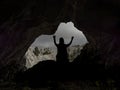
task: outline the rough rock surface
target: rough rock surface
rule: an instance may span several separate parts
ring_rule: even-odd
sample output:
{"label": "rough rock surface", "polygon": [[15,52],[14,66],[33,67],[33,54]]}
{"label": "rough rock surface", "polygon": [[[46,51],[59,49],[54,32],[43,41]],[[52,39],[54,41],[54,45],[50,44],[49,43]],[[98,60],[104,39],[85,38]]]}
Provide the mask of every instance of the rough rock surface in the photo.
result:
{"label": "rough rock surface", "polygon": [[[119,13],[120,7],[120,1],[118,0],[16,0],[0,0],[0,13],[1,11],[0,18],[0,70],[3,70],[0,74],[2,78],[2,73],[5,78],[6,78],[10,77],[8,76],[14,72],[11,71],[15,69],[12,68],[18,67],[14,70],[16,71],[22,69],[25,63],[25,61],[23,57],[26,51],[30,45],[34,40],[36,37],[42,34],[50,34],[54,33],[59,23],[62,22],[73,21],[76,27],[84,32],[84,33],[89,41],[90,42],[94,45],[99,45],[96,47],[100,48],[100,52],[104,52],[105,49],[108,53],[107,54],[103,53],[103,57],[107,57],[112,58],[112,61],[108,61],[113,63],[113,62],[118,64],[119,60],[120,46],[120,35],[119,37],[120,31],[119,32],[120,26],[120,17]],[[10,68],[9,66],[16,66]],[[97,44],[100,43],[100,45]],[[2,69],[5,68],[7,69]]]}

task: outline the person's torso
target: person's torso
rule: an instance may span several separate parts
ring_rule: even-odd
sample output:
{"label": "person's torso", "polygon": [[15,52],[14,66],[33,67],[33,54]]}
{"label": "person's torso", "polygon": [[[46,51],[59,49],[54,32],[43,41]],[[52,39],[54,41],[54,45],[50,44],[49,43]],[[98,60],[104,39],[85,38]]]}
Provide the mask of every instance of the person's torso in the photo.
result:
{"label": "person's torso", "polygon": [[64,44],[61,45],[60,43],[57,47],[57,50],[58,54],[65,55],[67,55],[67,46]]}

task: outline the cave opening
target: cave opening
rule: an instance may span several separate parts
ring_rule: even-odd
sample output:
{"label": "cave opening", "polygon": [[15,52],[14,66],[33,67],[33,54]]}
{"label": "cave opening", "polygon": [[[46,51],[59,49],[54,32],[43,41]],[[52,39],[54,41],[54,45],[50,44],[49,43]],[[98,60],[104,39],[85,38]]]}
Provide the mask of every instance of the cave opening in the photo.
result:
{"label": "cave opening", "polygon": [[[22,87],[10,82],[11,83],[7,82],[14,79],[16,75],[16,73],[19,74],[18,77],[20,81],[26,85],[26,81],[32,85],[43,85],[43,81],[46,82],[48,81],[45,81],[47,77],[51,79],[56,76],[61,79],[62,75],[66,77],[62,79],[70,78],[70,80],[74,78],[76,82],[67,82],[69,83],[63,82],[57,83],[57,85],[52,83],[53,86],[48,87],[48,89],[52,89],[56,90],[65,88],[66,89],[79,89],[77,88],[87,89],[92,87],[95,89],[102,88],[111,88],[115,89],[119,88],[120,84],[120,43],[120,34],[119,30],[120,14],[118,13],[120,9],[120,4],[119,0],[91,0],[93,1],[87,0],[46,0],[38,0],[40,1],[34,0],[19,0],[18,1],[12,0],[1,0],[1,9],[0,7],[1,12],[0,19],[1,17],[0,26],[0,90],[6,89],[13,90],[18,88],[23,89],[32,89],[28,87]],[[85,45],[80,54],[78,58],[74,60],[76,64],[68,69],[69,65],[61,68],[56,71],[56,67],[48,66],[48,62],[44,63],[40,63],[38,67],[34,68],[28,69],[29,68],[35,65],[36,67],[37,62],[44,61],[44,60],[53,59],[50,61],[56,60],[55,53],[53,58],[46,58],[49,56],[43,55],[47,57],[42,57],[42,59],[37,58],[40,54],[40,50],[44,54],[50,54],[50,41],[54,47],[52,36],[56,35],[57,43],[62,34],[65,40],[65,44],[69,42],[72,36],[69,36],[67,40],[62,32],[60,36],[52,33],[54,33],[58,25],[61,21],[65,22],[70,21],[74,21],[76,27],[80,30],[82,30],[86,36],[89,43]],[[26,53],[31,58],[27,61],[26,57]],[[34,46],[32,54],[28,51]],[[74,46],[75,37],[72,44],[70,47]],[[39,50],[38,46],[41,46],[42,49]],[[29,60],[34,61],[27,64]],[[78,42],[84,39],[80,39],[76,41]],[[37,46],[36,41],[40,41]],[[72,29],[69,25],[69,31]],[[27,71],[23,66],[27,67]],[[66,31],[68,30],[64,29],[60,29]],[[65,23],[69,24],[72,22]],[[37,39],[34,41],[35,37]],[[60,23],[63,25],[64,23]],[[54,62],[50,62],[51,64]],[[26,70],[24,73],[24,69]],[[44,65],[44,67],[41,66]],[[45,52],[44,50],[45,47]],[[39,88],[42,89],[44,88]],[[55,48],[56,51],[56,47]]]}
{"label": "cave opening", "polygon": [[56,61],[56,59],[57,49],[55,45],[54,46],[53,35],[55,35],[56,35],[56,42],[59,43],[59,38],[63,37],[65,41],[65,44],[69,43],[72,36],[74,37],[72,44],[67,49],[68,54],[69,62],[71,62],[79,55],[81,51],[85,44],[86,45],[88,43],[87,39],[83,33],[83,32],[79,30],[75,27],[73,22],[66,22],[68,23],[61,22],[58,27],[55,33],[52,35],[44,35],[44,34],[37,37],[35,40],[30,46],[25,54],[24,58],[26,59],[26,68],[30,68],[37,64],[38,62],[48,60],[52,60]]}

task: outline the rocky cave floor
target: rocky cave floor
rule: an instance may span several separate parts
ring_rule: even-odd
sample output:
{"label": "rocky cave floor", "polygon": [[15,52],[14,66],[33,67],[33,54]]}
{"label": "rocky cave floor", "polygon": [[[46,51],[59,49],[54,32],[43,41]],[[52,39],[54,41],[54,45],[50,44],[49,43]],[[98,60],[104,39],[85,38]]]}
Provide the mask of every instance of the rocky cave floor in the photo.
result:
{"label": "rocky cave floor", "polygon": [[77,80],[73,81],[69,81],[59,82],[48,81],[46,82],[50,84],[45,86],[40,87],[36,87],[32,88],[34,87],[24,86],[18,85],[14,82],[4,82],[0,83],[0,90],[118,90],[119,88],[114,86],[115,82],[114,80],[110,80],[104,81],[107,83],[105,84],[104,85],[103,81],[97,80],[98,81],[84,80],[85,81],[81,80]]}
{"label": "rocky cave floor", "polygon": [[[95,66],[87,66],[86,68],[82,66],[78,67],[77,64],[63,64],[63,65],[55,63],[54,61],[45,61],[39,63],[33,67],[23,72],[18,73],[16,76],[15,80],[9,81],[5,80],[7,81],[0,80],[0,90],[119,90],[120,86],[120,80],[119,78],[113,79],[112,77],[108,77],[111,75],[109,73],[107,74],[104,73],[104,70],[101,69],[99,65],[99,67]],[[115,72],[114,74],[116,75]],[[119,74],[118,75],[119,77]]]}

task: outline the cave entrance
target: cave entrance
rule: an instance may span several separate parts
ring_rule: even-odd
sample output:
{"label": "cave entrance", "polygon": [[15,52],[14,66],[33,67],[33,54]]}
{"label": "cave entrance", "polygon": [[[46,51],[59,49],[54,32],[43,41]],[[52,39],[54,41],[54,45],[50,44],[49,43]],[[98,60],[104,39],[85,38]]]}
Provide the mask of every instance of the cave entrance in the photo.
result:
{"label": "cave entrance", "polygon": [[70,42],[72,36],[74,36],[73,42],[72,43],[68,49],[67,49],[69,56],[69,61],[71,62],[79,55],[81,50],[86,43],[88,43],[88,42],[84,34],[74,26],[73,22],[69,22],[65,23],[60,23],[58,27],[56,32],[52,35],[41,35],[38,37],[36,39],[31,45],[28,49],[25,55],[26,63],[26,67],[29,68],[30,68],[36,64],[41,61],[48,60],[56,60],[56,56],[57,52],[56,46],[54,44],[53,39],[53,35],[56,35],[56,42],[59,43],[59,38],[62,37],[64,38],[66,44]]}

